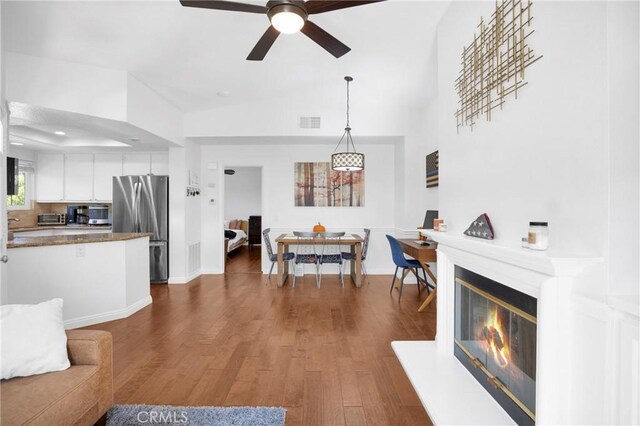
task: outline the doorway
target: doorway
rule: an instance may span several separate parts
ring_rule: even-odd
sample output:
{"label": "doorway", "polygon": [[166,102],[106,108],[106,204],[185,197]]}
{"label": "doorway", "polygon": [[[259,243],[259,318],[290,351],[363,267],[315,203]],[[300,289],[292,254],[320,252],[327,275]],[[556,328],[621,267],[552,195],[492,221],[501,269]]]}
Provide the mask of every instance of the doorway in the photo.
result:
{"label": "doorway", "polygon": [[262,167],[237,167],[224,167],[224,208],[225,242],[226,257],[225,268],[225,273],[262,273]]}

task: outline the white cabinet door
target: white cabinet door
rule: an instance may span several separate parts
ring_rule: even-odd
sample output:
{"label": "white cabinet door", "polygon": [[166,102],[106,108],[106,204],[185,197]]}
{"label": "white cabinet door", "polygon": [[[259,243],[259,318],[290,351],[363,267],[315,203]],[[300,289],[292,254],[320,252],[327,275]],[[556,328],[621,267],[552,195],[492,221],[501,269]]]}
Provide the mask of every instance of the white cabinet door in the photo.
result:
{"label": "white cabinet door", "polygon": [[155,175],[169,175],[169,161],[168,154],[164,153],[155,153],[151,155],[151,173]]}
{"label": "white cabinet door", "polygon": [[94,196],[95,200],[100,201],[111,202],[112,198],[113,176],[121,176],[123,173],[123,159],[121,154],[95,154],[94,159]]}
{"label": "white cabinet door", "polygon": [[72,201],[91,201],[94,199],[93,194],[93,154],[67,154],[65,157],[65,200]]}
{"label": "white cabinet door", "polygon": [[64,200],[64,154],[38,154],[37,160],[36,183],[36,197],[37,201],[60,201]]}
{"label": "white cabinet door", "polygon": [[150,154],[124,154],[123,159],[123,175],[145,175],[150,174],[151,170],[150,166],[151,162]]}

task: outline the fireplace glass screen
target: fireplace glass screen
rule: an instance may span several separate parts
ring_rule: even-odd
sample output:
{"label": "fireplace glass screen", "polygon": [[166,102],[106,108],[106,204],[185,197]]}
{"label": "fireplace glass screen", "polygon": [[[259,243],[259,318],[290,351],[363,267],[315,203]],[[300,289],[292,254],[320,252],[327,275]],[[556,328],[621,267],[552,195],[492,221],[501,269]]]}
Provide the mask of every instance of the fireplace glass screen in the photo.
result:
{"label": "fireplace glass screen", "polygon": [[462,362],[514,419],[519,424],[533,424],[535,420],[536,356],[536,299],[518,291],[456,266],[455,293],[455,336],[454,353]]}

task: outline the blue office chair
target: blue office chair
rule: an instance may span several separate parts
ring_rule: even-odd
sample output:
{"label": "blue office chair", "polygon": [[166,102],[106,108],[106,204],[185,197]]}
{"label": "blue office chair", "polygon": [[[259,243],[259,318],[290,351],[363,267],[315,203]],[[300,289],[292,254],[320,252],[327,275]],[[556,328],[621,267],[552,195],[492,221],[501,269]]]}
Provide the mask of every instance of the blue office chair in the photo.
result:
{"label": "blue office chair", "polygon": [[[368,279],[368,275],[366,270],[364,261],[366,260],[369,244],[371,230],[366,228],[364,230],[365,236],[361,254],[362,266],[362,270],[364,277]],[[345,264],[348,261],[355,261],[356,257],[356,253],[346,252],[342,252],[341,255]]]}
{"label": "blue office chair", "polygon": [[[272,263],[269,272],[267,282],[266,280],[265,285],[268,284],[268,280],[269,280],[272,273],[273,268],[277,261],[277,254],[274,254],[270,240],[269,234],[270,232],[270,228],[266,228],[262,233],[265,244],[269,258]],[[295,268],[293,264],[293,260],[295,256],[295,254],[291,252],[283,253],[283,261],[290,261],[290,269],[291,267],[295,274]]]}
{"label": "blue office chair", "polygon": [[420,283],[422,279],[418,275],[417,270],[422,268],[424,276],[424,281],[426,284],[426,273],[421,265],[417,260],[405,258],[402,248],[397,239],[389,235],[386,235],[390,245],[393,260],[396,266],[393,279],[390,290],[390,294],[394,287],[395,282],[398,269],[402,267],[402,275],[400,287],[399,301],[402,293],[406,269],[409,269],[416,277],[419,291],[420,289]]}

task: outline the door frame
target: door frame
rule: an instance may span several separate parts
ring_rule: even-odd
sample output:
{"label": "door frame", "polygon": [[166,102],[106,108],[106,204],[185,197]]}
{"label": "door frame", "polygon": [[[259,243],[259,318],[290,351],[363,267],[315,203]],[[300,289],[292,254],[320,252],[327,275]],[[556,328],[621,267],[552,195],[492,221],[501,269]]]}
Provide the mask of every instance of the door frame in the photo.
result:
{"label": "door frame", "polygon": [[[220,163],[218,175],[219,177],[219,186],[220,190],[219,195],[219,212],[218,229],[224,229],[226,196],[225,177],[224,170],[227,168],[255,168],[260,169],[261,201],[262,228],[265,229],[264,220],[265,215],[264,204],[265,196],[264,173],[264,166],[261,164],[237,164]],[[219,259],[222,273],[226,273],[226,257],[224,231],[219,242],[220,254]],[[261,271],[264,275],[264,260],[265,256],[264,249],[265,251],[264,244],[261,244]]]}

